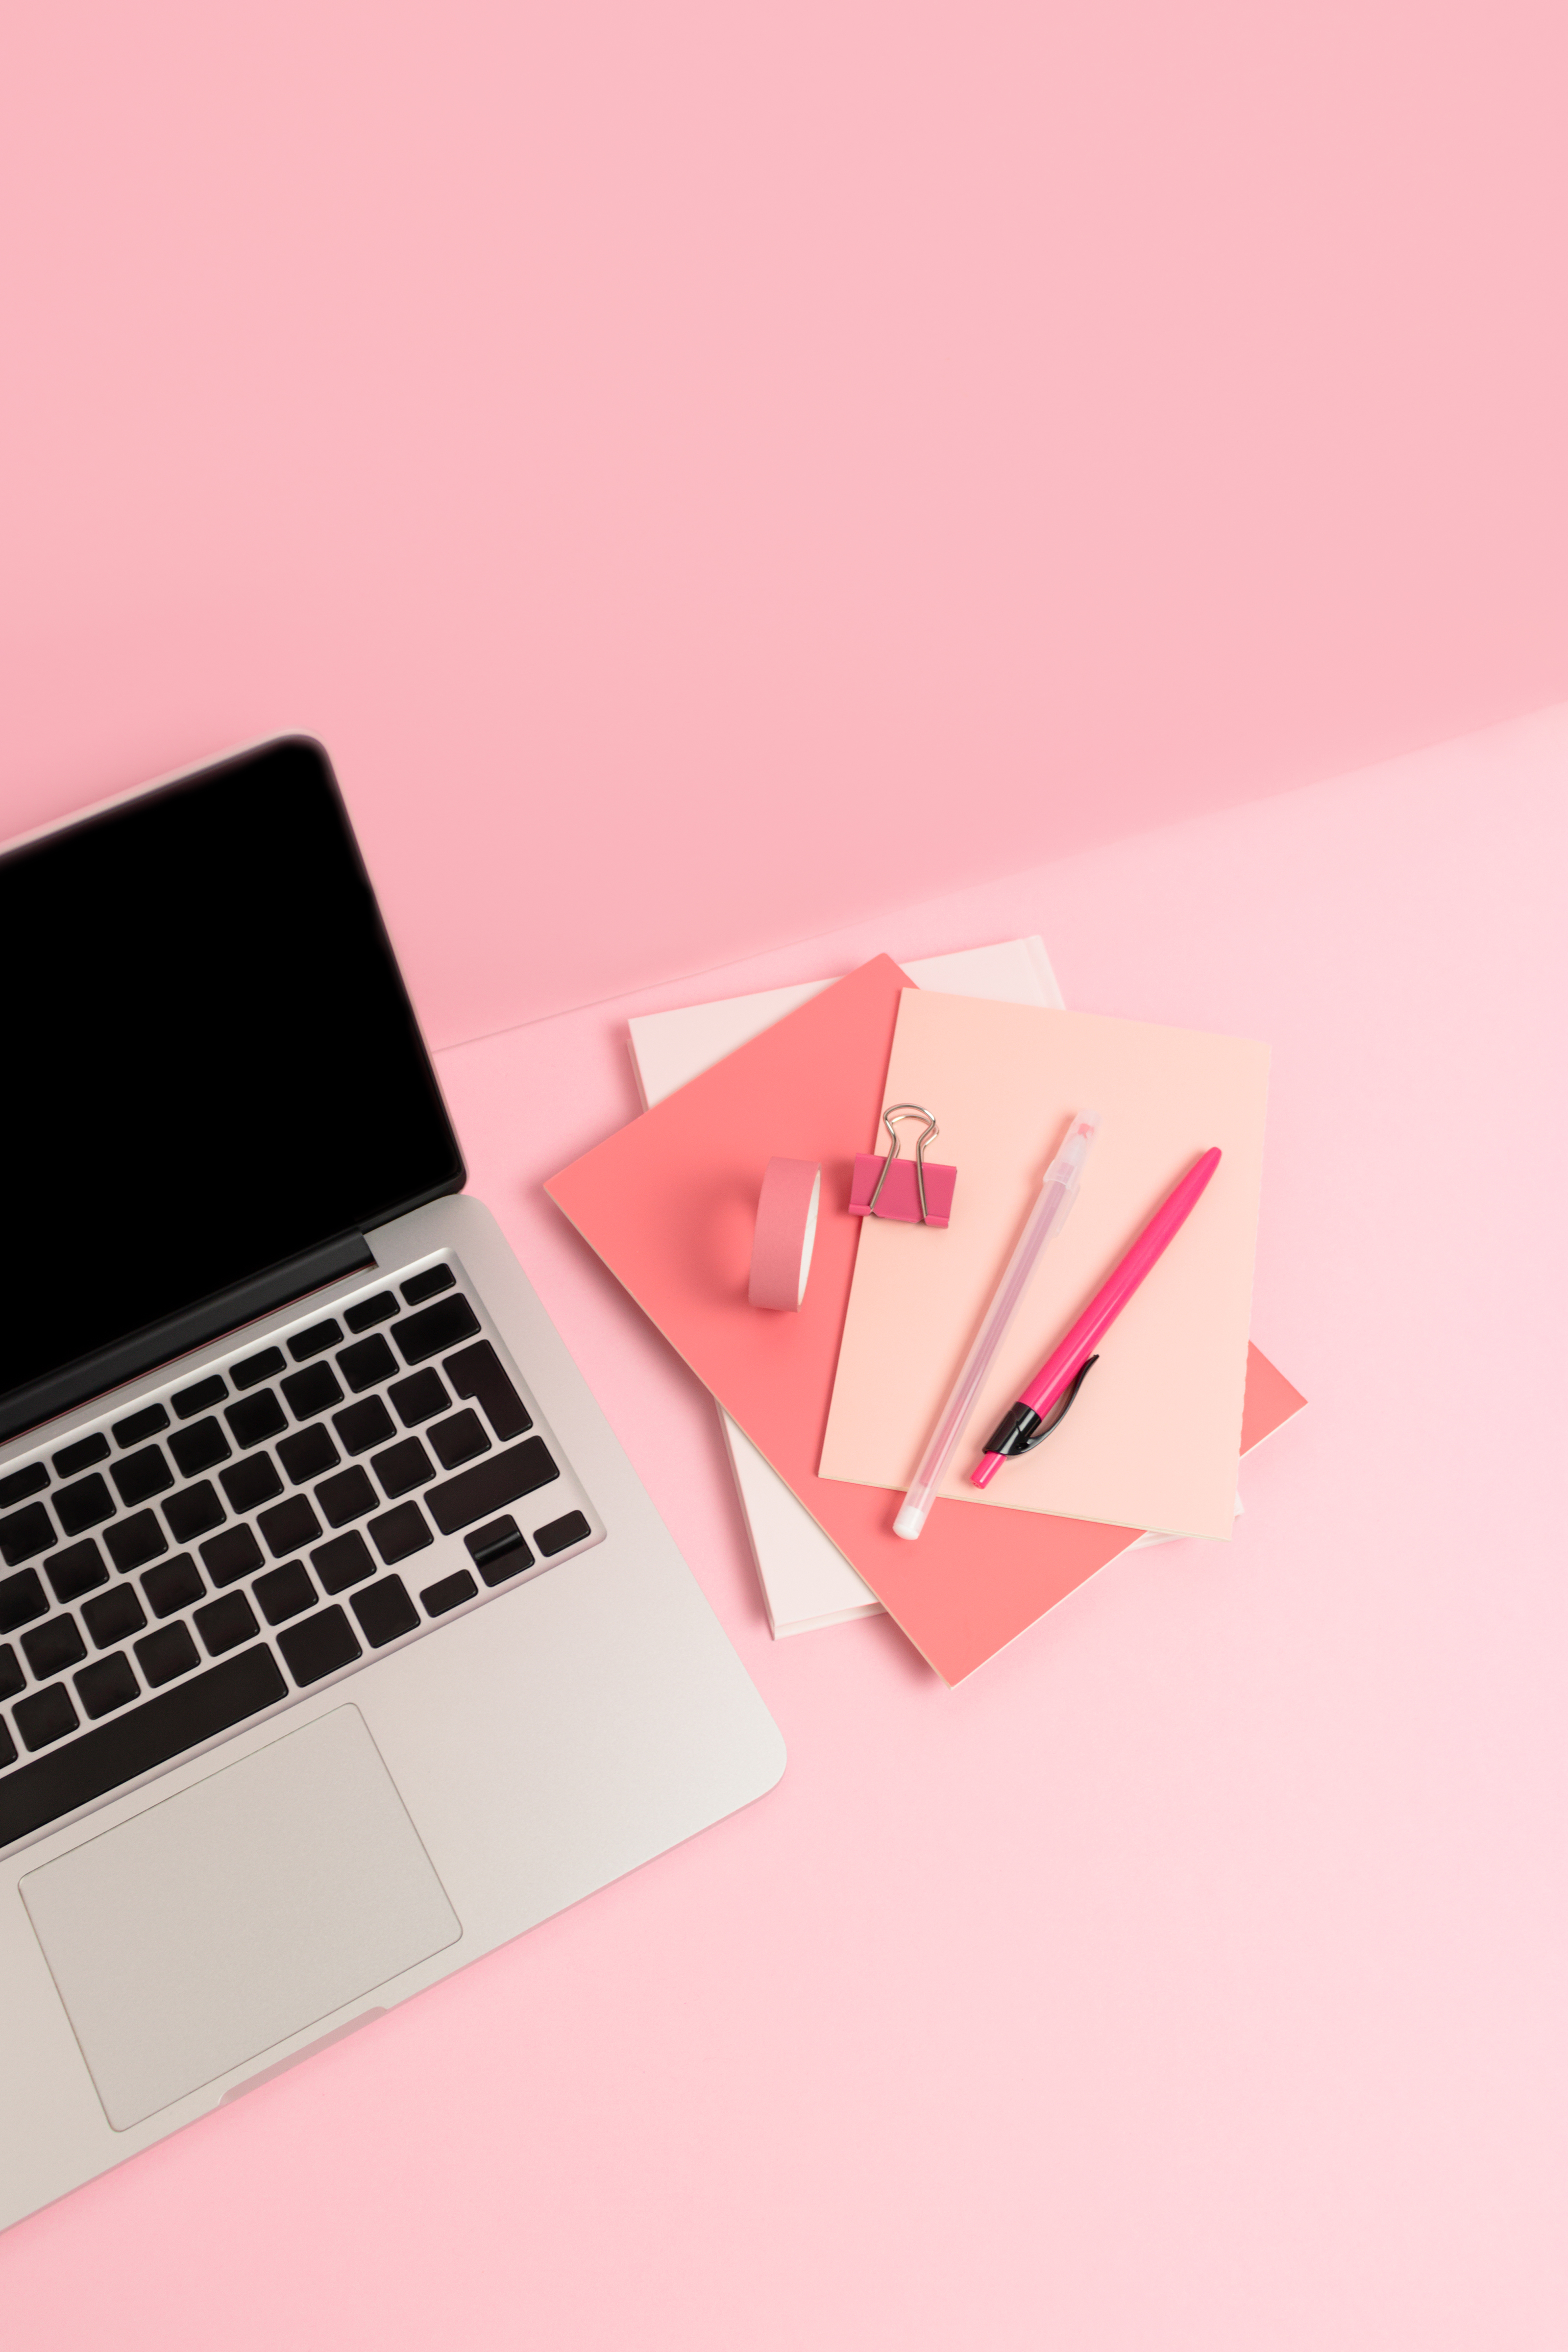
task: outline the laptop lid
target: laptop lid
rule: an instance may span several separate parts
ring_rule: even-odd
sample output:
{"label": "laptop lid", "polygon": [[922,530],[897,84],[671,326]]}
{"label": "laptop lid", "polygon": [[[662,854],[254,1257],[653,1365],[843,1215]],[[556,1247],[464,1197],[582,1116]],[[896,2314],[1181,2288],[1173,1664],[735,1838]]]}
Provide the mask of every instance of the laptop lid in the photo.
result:
{"label": "laptop lid", "polygon": [[274,740],[79,820],[0,855],[0,1003],[5,1005],[5,1143],[0,1150],[0,1224],[6,1254],[0,1313],[0,1441],[371,1260],[365,1230],[464,1185],[464,1163],[323,749],[298,736]]}

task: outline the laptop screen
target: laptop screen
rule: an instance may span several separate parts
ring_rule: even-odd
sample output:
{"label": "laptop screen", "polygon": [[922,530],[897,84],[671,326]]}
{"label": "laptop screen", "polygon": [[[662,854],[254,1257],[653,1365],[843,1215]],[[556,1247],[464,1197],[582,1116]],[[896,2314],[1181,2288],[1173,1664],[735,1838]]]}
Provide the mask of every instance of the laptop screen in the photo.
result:
{"label": "laptop screen", "polygon": [[6,1397],[294,1257],[462,1186],[460,1155],[324,753],[306,739],[285,739],[138,797],[0,856],[0,1003],[5,1008],[5,1133],[0,1153],[0,1223],[6,1259],[0,1283],[0,1424],[21,1425]]}

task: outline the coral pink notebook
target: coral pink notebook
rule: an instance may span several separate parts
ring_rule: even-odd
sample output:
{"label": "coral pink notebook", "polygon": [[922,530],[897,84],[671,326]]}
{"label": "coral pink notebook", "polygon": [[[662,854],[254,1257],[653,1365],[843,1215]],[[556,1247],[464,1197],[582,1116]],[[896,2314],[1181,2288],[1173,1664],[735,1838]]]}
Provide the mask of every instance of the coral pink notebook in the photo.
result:
{"label": "coral pink notebook", "polygon": [[[824,992],[552,1178],[545,1189],[801,1500],[945,1682],[957,1683],[1135,1539],[1131,1529],[1004,1509],[979,1512],[939,1499],[918,1545],[891,1535],[897,1495],[825,1480],[816,1475],[861,1224],[847,1210],[855,1152],[875,1150],[883,1086],[905,974],[884,955]],[[766,1314],[749,1306],[747,1289],[752,1230],[763,1170],[773,1154],[818,1160],[824,1170],[822,1211],[805,1303],[797,1314]],[[1242,1441],[1244,1452],[1300,1409],[1303,1400],[1255,1349],[1249,1352]]]}

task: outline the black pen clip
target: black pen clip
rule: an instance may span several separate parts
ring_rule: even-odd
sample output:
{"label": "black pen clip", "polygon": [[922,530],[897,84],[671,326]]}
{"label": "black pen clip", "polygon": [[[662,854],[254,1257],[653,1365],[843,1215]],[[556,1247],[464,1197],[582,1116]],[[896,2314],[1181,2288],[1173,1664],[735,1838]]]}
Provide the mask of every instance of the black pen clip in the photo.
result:
{"label": "black pen clip", "polygon": [[1099,1358],[1096,1354],[1084,1360],[1069,1384],[1044,1418],[1021,1402],[1014,1404],[983,1448],[986,1454],[1015,1456],[1032,1449],[1058,1426],[1075,1401],[1087,1375]]}

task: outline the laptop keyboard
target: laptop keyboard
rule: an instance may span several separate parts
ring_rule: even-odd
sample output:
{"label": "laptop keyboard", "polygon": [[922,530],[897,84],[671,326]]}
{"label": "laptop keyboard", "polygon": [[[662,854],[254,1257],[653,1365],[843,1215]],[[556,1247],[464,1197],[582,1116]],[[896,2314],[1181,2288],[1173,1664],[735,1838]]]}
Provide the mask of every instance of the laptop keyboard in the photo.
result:
{"label": "laptop keyboard", "polygon": [[599,1538],[574,1477],[546,1443],[450,1264],[443,1261],[345,1307],[0,1479],[0,1849],[28,1836],[488,1597]]}

